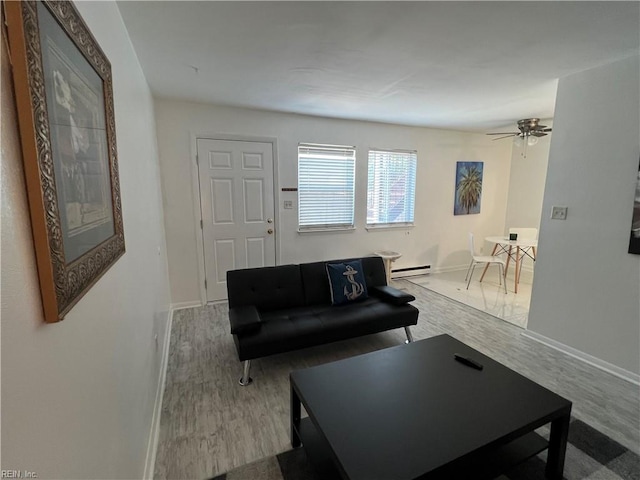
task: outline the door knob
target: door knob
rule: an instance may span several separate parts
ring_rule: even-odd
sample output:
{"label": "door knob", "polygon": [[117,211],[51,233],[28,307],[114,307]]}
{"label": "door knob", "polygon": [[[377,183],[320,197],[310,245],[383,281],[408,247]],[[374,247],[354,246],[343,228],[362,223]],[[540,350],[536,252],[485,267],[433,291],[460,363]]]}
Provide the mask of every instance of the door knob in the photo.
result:
{"label": "door knob", "polygon": [[273,234],[273,229],[269,228],[267,231],[268,234]]}
{"label": "door knob", "polygon": [[273,219],[272,218],[268,218],[267,220],[267,224],[268,222],[269,224],[273,223]]}

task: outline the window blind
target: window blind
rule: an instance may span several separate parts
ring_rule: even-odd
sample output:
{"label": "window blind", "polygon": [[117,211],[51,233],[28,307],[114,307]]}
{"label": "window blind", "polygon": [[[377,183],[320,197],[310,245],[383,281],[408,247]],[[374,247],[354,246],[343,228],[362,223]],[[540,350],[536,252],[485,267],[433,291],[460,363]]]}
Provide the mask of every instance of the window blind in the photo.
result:
{"label": "window blind", "polygon": [[367,226],[373,226],[413,224],[414,219],[415,194],[417,151],[394,151],[370,150],[368,154]]}
{"label": "window blind", "polygon": [[355,167],[355,147],[311,144],[299,144],[298,149],[298,179],[299,231],[318,229],[341,228],[354,228],[354,189]]}

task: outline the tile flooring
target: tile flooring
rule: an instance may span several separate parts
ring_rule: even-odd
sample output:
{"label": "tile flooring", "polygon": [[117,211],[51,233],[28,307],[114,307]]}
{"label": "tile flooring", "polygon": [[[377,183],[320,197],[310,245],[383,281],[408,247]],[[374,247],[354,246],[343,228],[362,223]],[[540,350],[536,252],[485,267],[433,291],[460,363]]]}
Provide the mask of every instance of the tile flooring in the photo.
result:
{"label": "tile flooring", "polygon": [[507,294],[500,284],[497,269],[494,265],[487,272],[482,282],[479,281],[482,274],[482,268],[477,267],[468,290],[466,289],[465,270],[437,273],[405,278],[409,281],[464,304],[494,316],[519,327],[526,328],[527,324],[532,287],[533,271],[523,269],[518,287],[518,294],[514,293],[514,284],[513,269],[509,269],[507,280]]}

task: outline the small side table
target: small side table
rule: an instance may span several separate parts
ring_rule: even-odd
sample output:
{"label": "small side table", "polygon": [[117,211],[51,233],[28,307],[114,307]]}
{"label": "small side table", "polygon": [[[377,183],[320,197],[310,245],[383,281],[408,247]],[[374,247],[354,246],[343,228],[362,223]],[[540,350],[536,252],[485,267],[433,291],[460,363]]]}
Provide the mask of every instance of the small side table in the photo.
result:
{"label": "small side table", "polygon": [[391,283],[391,269],[392,263],[402,256],[402,254],[394,251],[377,251],[373,254],[380,256],[384,261],[387,283],[389,286]]}

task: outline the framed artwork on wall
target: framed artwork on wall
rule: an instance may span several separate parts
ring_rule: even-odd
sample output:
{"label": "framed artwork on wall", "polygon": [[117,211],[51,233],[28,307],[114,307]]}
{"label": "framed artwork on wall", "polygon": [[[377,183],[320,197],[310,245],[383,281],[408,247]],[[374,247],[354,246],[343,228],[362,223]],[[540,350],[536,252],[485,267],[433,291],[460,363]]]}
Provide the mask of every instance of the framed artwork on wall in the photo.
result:
{"label": "framed artwork on wall", "polygon": [[454,215],[461,215],[476,214],[480,213],[483,175],[483,162],[457,162],[456,167],[454,210]]}
{"label": "framed artwork on wall", "polygon": [[14,1],[5,3],[15,90],[26,181],[45,322],[61,321],[65,315],[125,251],[118,172],[111,70],[109,62],[71,1]]}
{"label": "framed artwork on wall", "polygon": [[640,255],[640,163],[638,173],[635,193],[633,211],[631,230],[629,248],[628,253]]}

